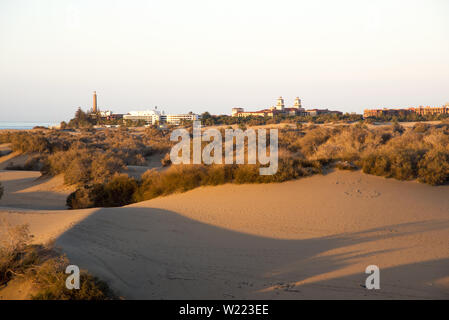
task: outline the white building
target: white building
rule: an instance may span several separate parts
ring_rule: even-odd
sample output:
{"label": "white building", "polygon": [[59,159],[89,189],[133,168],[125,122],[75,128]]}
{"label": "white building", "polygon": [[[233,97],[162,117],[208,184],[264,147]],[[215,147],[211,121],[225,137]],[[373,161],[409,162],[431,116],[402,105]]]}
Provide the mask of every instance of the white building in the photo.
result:
{"label": "white building", "polygon": [[186,114],[166,114],[164,123],[165,122],[169,124],[173,124],[178,125],[184,120],[189,121],[199,120],[200,118],[200,116],[196,114],[190,113]]}
{"label": "white building", "polygon": [[147,122],[152,124],[161,123],[161,117],[164,115],[159,111],[155,109],[153,110],[134,111],[128,112],[130,113],[122,117],[126,120],[135,120],[135,121],[139,120],[143,120]]}
{"label": "white building", "polygon": [[200,119],[199,115],[191,113],[185,114],[166,114],[155,109],[154,110],[132,111],[128,114],[122,117],[126,120],[143,120],[149,123],[153,124],[160,123],[158,124],[165,123],[178,125],[184,120],[192,121]]}
{"label": "white building", "polygon": [[113,112],[109,110],[105,110],[107,111],[99,111],[100,115],[100,117],[109,117],[113,115]]}

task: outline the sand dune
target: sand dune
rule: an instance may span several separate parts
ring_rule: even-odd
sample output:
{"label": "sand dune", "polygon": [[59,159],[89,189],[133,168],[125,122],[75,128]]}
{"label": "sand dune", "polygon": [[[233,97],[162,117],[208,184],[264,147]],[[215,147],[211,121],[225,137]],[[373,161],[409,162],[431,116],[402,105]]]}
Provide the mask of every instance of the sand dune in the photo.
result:
{"label": "sand dune", "polygon": [[6,219],[8,223],[17,224],[21,224],[28,223],[34,238],[34,243],[44,243],[54,239],[65,231],[73,224],[90,214],[94,210],[85,210],[77,212],[73,211],[67,211],[65,205],[68,194],[73,191],[73,187],[69,187],[64,185],[62,176],[47,178],[41,176],[40,172],[34,171],[0,171],[0,181],[5,189],[4,195],[0,200],[0,219]]}
{"label": "sand dune", "polygon": [[[58,235],[56,244],[66,252],[71,261],[108,281],[115,290],[126,298],[173,299],[184,298],[226,299],[236,298],[293,299],[318,298],[449,298],[449,186],[433,187],[412,182],[402,182],[351,172],[337,171],[324,176],[317,176],[280,184],[256,185],[229,185],[201,188],[120,208],[38,212],[31,211],[11,212],[0,211],[0,216],[15,221],[28,221],[40,242]],[[376,291],[364,289],[365,267],[373,263],[381,268],[381,289]]]}
{"label": "sand dune", "polygon": [[4,171],[0,170],[0,181],[4,187],[5,193],[0,201],[0,207],[24,208],[29,209],[46,209],[50,210],[61,209],[66,209],[66,198],[74,189],[74,187],[65,186],[62,175],[50,178],[46,177],[42,177],[40,172],[36,171]]}

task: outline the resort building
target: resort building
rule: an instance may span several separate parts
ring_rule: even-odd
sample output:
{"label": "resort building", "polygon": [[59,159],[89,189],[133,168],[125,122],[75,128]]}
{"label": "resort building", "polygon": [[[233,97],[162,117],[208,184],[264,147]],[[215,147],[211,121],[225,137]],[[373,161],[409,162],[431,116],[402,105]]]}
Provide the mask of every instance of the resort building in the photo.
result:
{"label": "resort building", "polygon": [[198,120],[200,119],[200,115],[195,114],[190,112],[191,113],[185,114],[170,114],[166,115],[162,122],[165,122],[169,124],[173,124],[178,125],[183,121],[193,121]]}
{"label": "resort building", "polygon": [[321,115],[326,114],[335,114],[339,115],[343,114],[343,113],[339,111],[335,111],[327,109],[310,109],[305,111],[306,115],[313,116]]}
{"label": "resort building", "polygon": [[165,114],[162,110],[162,113],[155,108],[154,110],[134,111],[129,112],[129,114],[124,115],[123,118],[125,120],[133,120],[135,121],[139,120],[143,120],[150,124],[155,124],[159,123],[160,124],[164,123],[178,125],[183,121],[192,121],[200,119],[200,116],[191,112],[187,114]]}
{"label": "resort building", "polygon": [[440,107],[435,107],[425,106],[413,107],[405,109],[386,108],[380,109],[364,109],[364,118],[373,117],[391,116],[395,116],[411,114],[416,114],[424,116],[425,115],[430,115],[449,114],[449,103],[446,104]]}
{"label": "resort building", "polygon": [[98,113],[100,117],[101,118],[109,120],[121,119],[123,118],[123,114],[117,114],[112,111],[108,110],[104,110],[106,111],[99,111]]}
{"label": "resort building", "polygon": [[134,111],[129,112],[129,113],[124,115],[123,118],[125,120],[132,120],[134,121],[143,120],[147,123],[155,124],[158,123],[162,123],[161,117],[163,116],[163,111],[162,113],[156,109],[152,110]]}
{"label": "resort building", "polygon": [[425,106],[427,107],[420,106],[416,108],[409,108],[408,110],[411,112],[413,112],[420,115],[426,115],[445,114],[449,114],[449,103],[447,103],[441,107],[435,107]]}
{"label": "resort building", "polygon": [[276,105],[269,108],[256,111],[246,111],[240,107],[232,108],[232,113],[230,114],[234,117],[243,117],[254,116],[271,117],[282,114],[289,115],[303,115],[305,112],[301,105],[301,99],[298,97],[296,98],[293,106],[289,108],[285,108],[284,100],[281,95],[277,100]]}

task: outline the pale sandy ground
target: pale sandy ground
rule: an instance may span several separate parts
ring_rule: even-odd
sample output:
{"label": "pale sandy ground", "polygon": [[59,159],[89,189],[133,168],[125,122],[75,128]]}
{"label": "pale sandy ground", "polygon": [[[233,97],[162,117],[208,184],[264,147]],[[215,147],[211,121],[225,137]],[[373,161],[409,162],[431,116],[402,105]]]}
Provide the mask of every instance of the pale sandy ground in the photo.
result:
{"label": "pale sandy ground", "polygon": [[[14,223],[29,222],[37,243],[57,237],[56,245],[66,252],[72,263],[84,268],[106,280],[124,298],[174,299],[185,298],[198,299],[261,298],[265,299],[346,298],[381,298],[392,299],[449,298],[449,186],[433,187],[413,182],[403,182],[351,172],[336,171],[325,176],[317,176],[280,184],[248,185],[229,185],[201,188],[120,208],[77,210],[35,211],[0,209],[0,216]],[[381,290],[375,291],[363,288],[366,279],[365,268],[372,264],[379,265],[381,272]]]}
{"label": "pale sandy ground", "polygon": [[140,178],[147,170],[154,169],[158,171],[163,171],[167,169],[169,167],[162,167],[161,160],[164,158],[165,154],[163,153],[159,153],[153,155],[146,160],[146,165],[144,166],[138,166],[128,165],[126,170],[124,170],[124,173],[131,177],[138,178]]}
{"label": "pale sandy ground", "polygon": [[[5,223],[13,225],[24,224],[28,224],[35,244],[45,244],[54,240],[68,229],[84,218],[85,218],[95,210],[69,211],[65,210],[65,203],[67,196],[74,188],[64,186],[62,176],[50,178],[42,178],[40,172],[26,171],[0,171],[0,181],[5,189],[5,193],[0,200],[0,226]],[[24,299],[28,298],[34,287],[32,282],[19,277],[14,279],[8,283],[6,287],[0,287],[0,299]],[[0,240],[2,240],[4,228],[0,228]]]}
{"label": "pale sandy ground", "polygon": [[74,189],[74,187],[68,187],[64,185],[62,175],[50,178],[41,177],[41,173],[37,171],[18,171],[0,170],[0,181],[5,189],[4,194],[0,202],[0,207],[22,208],[35,209],[47,209],[51,210],[58,209],[66,209],[66,198]]}

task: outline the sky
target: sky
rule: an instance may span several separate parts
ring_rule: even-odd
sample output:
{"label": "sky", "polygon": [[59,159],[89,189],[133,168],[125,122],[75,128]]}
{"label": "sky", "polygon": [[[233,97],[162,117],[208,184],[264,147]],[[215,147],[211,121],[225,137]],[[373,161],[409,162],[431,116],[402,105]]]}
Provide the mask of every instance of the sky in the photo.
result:
{"label": "sky", "polygon": [[417,106],[422,105],[440,106],[449,101],[449,0],[390,0],[386,1],[340,0],[289,1],[285,0],[190,0],[130,1],[98,0],[0,0],[0,121],[60,121],[70,119],[78,106],[86,109],[92,107],[92,92],[97,90],[99,109],[123,113],[133,110],[153,109],[154,105],[168,113],[205,112],[229,115],[232,107],[243,107],[251,111],[275,105],[277,97],[283,96],[288,107],[298,95],[306,108],[329,108],[349,112],[362,112],[364,108]]}

